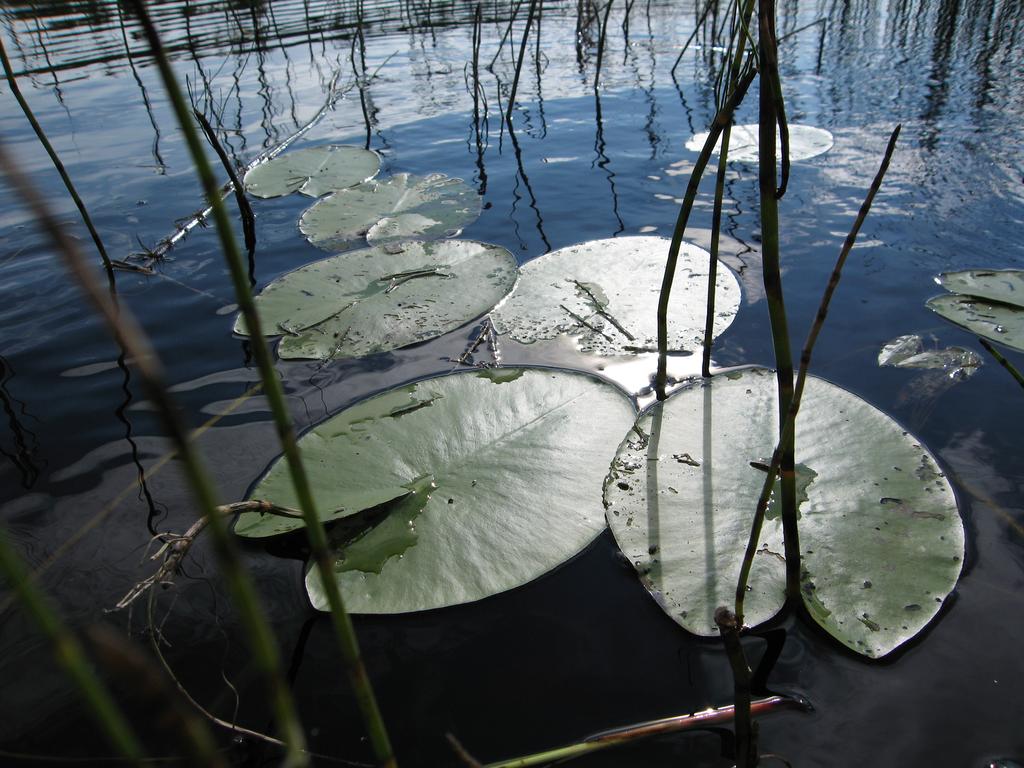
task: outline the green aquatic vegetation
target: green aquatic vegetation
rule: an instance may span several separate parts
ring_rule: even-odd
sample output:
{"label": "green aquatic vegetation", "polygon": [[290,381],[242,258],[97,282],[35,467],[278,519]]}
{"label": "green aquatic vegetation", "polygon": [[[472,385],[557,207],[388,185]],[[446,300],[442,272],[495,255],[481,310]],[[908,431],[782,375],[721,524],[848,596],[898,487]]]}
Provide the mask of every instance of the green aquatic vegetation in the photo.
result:
{"label": "green aquatic vegetation", "polygon": [[[834,138],[829,131],[816,127],[798,124],[789,124],[789,158],[793,161],[810,159],[825,153],[831,149],[834,144]],[[755,163],[759,157],[759,124],[742,124],[732,126],[728,157],[729,161]],[[686,149],[699,152],[708,138],[710,132],[702,132],[694,135],[686,143]]]}
{"label": "green aquatic vegetation", "polygon": [[[286,274],[269,284],[255,300],[268,336],[283,336],[277,351],[282,359],[329,359],[353,357],[392,350],[445,334],[487,312],[513,289],[518,273],[515,257],[503,247],[468,240],[447,240],[434,242],[412,241],[357,250],[318,261]],[[241,315],[235,321],[234,331],[245,336],[249,332]]]}
{"label": "green aquatic vegetation", "polygon": [[378,174],[381,162],[380,157],[376,152],[360,147],[341,145],[327,145],[287,152],[254,167],[246,173],[243,182],[246,192],[261,198],[275,198],[296,192],[313,197],[318,197],[368,181]]}
{"label": "green aquatic vegetation", "polygon": [[[497,332],[523,344],[553,339],[563,334],[572,337],[582,352],[601,355],[618,355],[657,350],[657,322],[650,308],[660,286],[668,240],[660,237],[624,237],[591,241],[557,250],[530,261],[521,268],[521,279],[507,299],[491,314]],[[705,318],[705,301],[708,289],[708,253],[695,245],[684,244],[678,268],[679,289],[674,293],[669,308],[673,331],[669,341],[670,353],[690,354],[701,348]],[[716,336],[729,327],[739,308],[740,290],[735,276],[723,267],[716,276],[716,312],[713,329]]]}
{"label": "green aquatic vegetation", "polygon": [[1014,305],[987,301],[973,296],[947,294],[934,297],[927,301],[926,306],[947,320],[966,329],[972,333],[1020,351],[1024,351],[1024,309]]}
{"label": "green aquatic vegetation", "polygon": [[[335,575],[351,610],[362,613],[393,613],[429,609],[481,599],[531,581],[578,553],[605,528],[600,489],[615,447],[636,416],[629,399],[617,388],[585,374],[535,369],[486,369],[430,379],[395,389],[352,406],[319,425],[299,440],[318,506],[325,518],[355,515],[393,500],[385,519],[338,553]],[[278,461],[252,491],[251,496],[291,507],[294,498],[286,466]],[[246,536],[263,536],[303,525],[299,519],[262,517],[253,513],[241,516],[235,531]],[[325,609],[322,581],[310,570],[305,583],[314,607]]]}
{"label": "green aquatic vegetation", "polygon": [[936,282],[950,292],[972,296],[996,302],[1024,308],[1024,270],[981,270],[977,269],[943,273],[936,278]]}
{"label": "green aquatic vegetation", "polygon": [[[856,396],[812,376],[807,381],[796,432],[803,472],[798,471],[803,601],[813,619],[843,644],[866,657],[882,657],[919,633],[933,619],[958,580],[964,552],[964,531],[952,490],[930,453],[890,418]],[[621,444],[604,488],[607,517],[619,546],[667,613],[683,627],[699,635],[718,634],[713,615],[718,606],[731,604],[749,532],[751,514],[765,480],[764,456],[771,453],[778,439],[778,396],[771,370],[751,369],[695,383],[642,412],[635,428]],[[785,562],[782,527],[777,517],[765,521],[745,597],[745,621],[751,626],[765,622],[782,609],[785,596]]]}
{"label": "green aquatic vegetation", "polygon": [[313,245],[328,251],[344,251],[365,241],[372,245],[384,244],[408,239],[431,240],[456,236],[481,214],[481,202],[478,193],[461,180],[437,173],[421,177],[402,173],[389,178],[372,181],[339,191],[321,200],[303,213],[299,221],[299,229]]}
{"label": "green aquatic vegetation", "polygon": [[945,371],[950,379],[961,380],[971,377],[982,365],[982,358],[976,353],[963,347],[953,346],[942,349],[925,350],[921,336],[915,334],[897,337],[883,346],[878,355],[878,366]]}

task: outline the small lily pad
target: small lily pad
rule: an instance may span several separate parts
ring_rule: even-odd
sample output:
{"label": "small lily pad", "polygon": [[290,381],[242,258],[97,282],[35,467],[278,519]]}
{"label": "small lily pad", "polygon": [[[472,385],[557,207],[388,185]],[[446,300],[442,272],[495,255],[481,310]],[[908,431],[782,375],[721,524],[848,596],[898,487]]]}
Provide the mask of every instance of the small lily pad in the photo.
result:
{"label": "small lily pad", "polygon": [[952,292],[1024,308],[1024,270],[966,270],[964,271],[942,273],[935,279],[941,286]]}
{"label": "small lily pad", "polygon": [[935,296],[927,301],[926,306],[944,318],[966,329],[975,334],[1020,351],[1024,351],[1024,309],[1011,304],[991,302],[976,297],[952,294]]}
{"label": "small lily pad", "polygon": [[[299,440],[322,517],[352,517],[386,512],[386,516],[338,551],[335,574],[350,610],[359,613],[392,613],[429,609],[477,600],[529,582],[576,555],[604,529],[600,486],[618,441],[636,416],[629,399],[614,387],[588,375],[541,369],[487,369],[424,380],[366,400],[327,420]],[[294,507],[295,501],[286,464],[278,460],[251,492],[251,496]],[[269,535],[302,525],[300,520],[252,515],[241,515],[235,531],[248,536]],[[313,606],[327,610],[319,574],[310,570],[305,581]],[[368,509],[391,499],[391,506]]]}
{"label": "small lily pad", "polygon": [[[255,300],[268,336],[284,335],[277,352],[284,359],[330,359],[360,356],[395,349],[442,335],[487,312],[513,288],[518,272],[515,257],[502,247],[474,241],[454,240],[437,242],[407,242],[399,246],[376,246],[324,259],[290,272],[269,284]],[[234,332],[248,335],[242,315],[237,316]]]}
{"label": "small lily pad", "polygon": [[[601,355],[618,355],[657,350],[656,308],[670,242],[666,238],[637,236],[598,240],[563,248],[530,261],[521,268],[521,280],[506,300],[491,314],[497,332],[526,345],[564,335],[572,336],[582,352]],[[676,353],[692,353],[702,346],[710,255],[698,246],[683,243],[669,308],[669,350]],[[729,268],[719,264],[716,283],[716,315],[713,328],[716,336],[730,325],[738,309],[741,289]]]}
{"label": "small lily pad", "polygon": [[304,212],[299,222],[299,228],[313,245],[328,251],[342,251],[360,244],[364,238],[371,244],[380,244],[408,239],[430,240],[457,236],[463,228],[477,219],[482,211],[478,192],[459,179],[437,174],[420,177],[402,173],[386,179],[373,181],[340,191],[323,199]]}
{"label": "small lily pad", "polygon": [[[959,578],[964,552],[964,533],[953,492],[930,453],[895,421],[854,395],[812,376],[807,381],[796,433],[804,602],[812,618],[843,644],[868,657],[882,657],[916,635],[932,620]],[[771,370],[751,369],[696,382],[644,411],[620,448],[604,487],[607,516],[619,546],[670,617],[700,636],[718,634],[712,615],[718,606],[734,606],[736,584],[756,504],[765,479],[765,458],[773,452],[778,433],[776,382]],[[765,521],[745,600],[745,623],[756,626],[774,616],[784,604],[785,562],[781,522],[776,516]]]}
{"label": "small lily pad", "polygon": [[[823,154],[832,148],[834,141],[832,134],[825,129],[799,124],[788,124],[790,161],[805,160]],[[759,126],[755,124],[742,124],[733,126],[730,138],[728,160],[739,162],[754,162],[758,161],[759,141]],[[686,148],[691,151],[700,152],[708,138],[709,132],[694,134],[686,143]],[[717,154],[720,148],[720,141],[714,153]]]}
{"label": "small lily pad", "polygon": [[378,172],[382,161],[376,152],[358,147],[341,145],[329,145],[287,152],[255,167],[246,173],[243,183],[247,192],[261,198],[272,198],[286,195],[297,191],[313,198],[371,180]]}
{"label": "small lily pad", "polygon": [[922,338],[918,335],[905,335],[896,338],[884,345],[878,356],[878,366],[945,371],[950,379],[963,380],[974,374],[983,364],[981,357],[976,353],[963,347],[953,346],[943,349],[925,350]]}

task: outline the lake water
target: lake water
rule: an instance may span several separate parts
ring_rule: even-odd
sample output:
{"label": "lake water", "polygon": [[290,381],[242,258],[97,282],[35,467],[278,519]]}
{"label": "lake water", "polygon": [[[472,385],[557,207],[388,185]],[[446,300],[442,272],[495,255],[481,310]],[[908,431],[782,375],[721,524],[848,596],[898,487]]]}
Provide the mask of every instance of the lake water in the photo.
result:
{"label": "lake water", "polygon": [[[924,636],[880,663],[856,657],[804,622],[789,617],[755,633],[748,647],[757,658],[766,645],[778,653],[768,687],[807,696],[815,712],[772,714],[761,721],[762,747],[800,766],[982,766],[998,756],[1024,758],[1024,672],[1019,639],[1024,623],[1024,470],[1019,459],[1024,420],[1020,387],[969,335],[926,309],[940,271],[972,267],[1024,268],[1023,9],[1012,0],[781,1],[781,68],[790,121],[827,128],[836,138],[831,152],[796,165],[781,208],[784,278],[794,338],[803,340],[841,244],[897,122],[904,128],[889,174],[845,270],[812,370],[894,417],[932,449],[956,488],[967,532],[967,555],[960,585]],[[482,75],[489,117],[477,133],[465,69],[472,56],[472,3],[364,3],[364,46],[353,48],[356,4],[312,0],[265,3],[164,0],[152,4],[180,77],[211,100],[231,156],[241,165],[285,139],[320,111],[334,77],[343,97],[294,147],[367,142],[384,157],[383,174],[445,172],[479,189],[485,211],[463,235],[504,246],[523,261],[584,240],[649,233],[669,236],[695,155],[684,142],[711,122],[715,102],[706,48],[695,47],[670,71],[699,11],[691,3],[619,2],[611,8],[599,90],[595,98],[596,21],[579,28],[577,3],[547,2],[528,46],[510,135],[500,119],[512,74],[505,3],[485,3],[481,62],[496,64]],[[451,731],[482,762],[559,745],[605,728],[729,703],[732,683],[720,642],[689,637],[652,602],[607,533],[572,561],[525,587],[469,605],[393,617],[357,617],[356,626],[402,766],[456,765],[444,735]],[[106,622],[144,637],[143,611],[106,613],[149,568],[145,555],[153,531],[184,531],[195,517],[191,499],[135,378],[9,187],[0,186],[0,452],[0,520],[73,627]],[[74,179],[112,256],[122,258],[156,244],[203,204],[194,175],[139,28],[111,2],[6,2],[0,5],[3,39],[23,90]],[[118,293],[151,334],[190,424],[214,423],[197,440],[225,500],[238,500],[277,453],[265,401],[248,393],[257,378],[245,344],[229,332],[235,301],[214,231],[200,228],[169,252],[154,276],[117,272]],[[185,687],[212,711],[260,730],[273,730],[265,697],[210,550],[198,546],[178,582],[157,601],[168,657]],[[369,757],[327,622],[308,606],[297,555],[248,546],[245,553],[281,644],[314,751],[363,762]],[[0,621],[0,757],[13,766],[19,754],[93,758],[110,754],[25,611],[5,600]],[[425,344],[360,360],[278,364],[298,428],[303,429],[370,393],[447,370],[479,330],[475,324]],[[756,167],[734,163],[726,187],[727,259],[745,290],[739,314],[715,347],[719,365],[773,364],[766,305],[760,292]],[[310,201],[296,196],[258,202],[257,286],[321,255],[298,234],[294,221]],[[5,84],[0,134],[85,247],[91,246],[72,205]],[[928,347],[966,346],[985,356],[983,369],[960,383],[935,372],[877,367],[881,345],[902,334],[920,334]],[[716,733],[657,739],[580,761],[580,765],[729,765]],[[139,724],[155,757],[179,755],[180,748],[140,713]],[[242,765],[274,764],[274,750],[245,742],[230,753]],[[557,363],[557,355],[508,346],[503,361]],[[711,226],[707,195],[691,220],[697,229]],[[756,121],[756,98],[748,97],[738,121]]]}

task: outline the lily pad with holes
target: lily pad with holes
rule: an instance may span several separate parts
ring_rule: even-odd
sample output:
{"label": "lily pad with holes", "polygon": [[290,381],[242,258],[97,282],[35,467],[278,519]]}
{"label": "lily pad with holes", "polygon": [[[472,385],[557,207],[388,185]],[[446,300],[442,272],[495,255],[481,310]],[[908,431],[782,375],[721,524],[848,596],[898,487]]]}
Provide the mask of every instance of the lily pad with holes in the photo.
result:
{"label": "lily pad with holes", "polygon": [[964,271],[942,273],[935,280],[950,292],[981,298],[989,301],[1002,303],[1024,308],[1024,270],[966,270]]}
{"label": "lily pad with holes", "polygon": [[1024,308],[1010,304],[993,302],[971,296],[947,294],[928,299],[926,306],[944,318],[962,327],[975,334],[1020,351],[1024,351]]}
{"label": "lily pad with holes", "polygon": [[271,198],[287,195],[296,191],[312,197],[316,197],[368,181],[378,174],[381,162],[378,153],[359,147],[340,145],[328,145],[288,152],[255,167],[246,173],[243,183],[247,192],[261,198]]}
{"label": "lily pad with holes", "polygon": [[885,344],[878,354],[878,366],[942,371],[952,380],[964,380],[974,374],[983,364],[981,357],[976,353],[963,347],[953,346],[942,349],[925,349],[923,341],[918,334],[899,336]]}
{"label": "lily pad with holes", "polygon": [[300,230],[313,245],[328,251],[342,251],[360,244],[364,239],[371,244],[381,244],[408,239],[431,240],[457,236],[463,228],[477,219],[481,211],[480,197],[476,191],[459,179],[440,174],[433,174],[423,177],[402,173],[389,178],[373,181],[340,191],[321,200],[302,214],[299,223]]}
{"label": "lily pad with holes", "polygon": [[[321,260],[284,275],[267,286],[255,300],[268,336],[284,335],[277,350],[282,359],[328,359],[356,357],[395,349],[442,335],[487,312],[511,290],[518,274],[515,257],[502,247],[474,241],[456,240],[435,242],[407,242],[399,246],[376,246]],[[236,319],[234,332],[249,335],[241,314]]]}
{"label": "lily pad with holes", "polygon": [[[603,355],[617,355],[657,350],[656,308],[670,241],[664,238],[639,236],[599,240],[563,248],[530,261],[521,268],[521,278],[513,293],[491,314],[497,332],[523,344],[552,339],[562,334],[572,336],[582,352]],[[669,350],[678,354],[692,353],[701,348],[706,312],[709,254],[699,247],[683,243],[669,309]],[[740,292],[735,276],[721,263],[717,271],[715,336],[727,328],[738,311]]]}
{"label": "lily pad with holes", "polygon": [[[790,124],[788,127],[790,144],[789,151],[791,161],[806,160],[822,154],[831,149],[834,143],[833,135],[825,129],[799,124]],[[759,141],[759,126],[755,124],[742,124],[733,126],[730,138],[728,160],[739,162],[754,162],[758,161]],[[708,138],[709,132],[694,134],[686,143],[686,150],[700,152]],[[721,144],[720,140],[714,154],[718,154]],[[777,146],[777,152],[781,153],[781,149]]]}
{"label": "lily pad with holes", "polygon": [[[301,438],[300,445],[322,517],[373,517],[338,554],[335,574],[350,609],[359,613],[389,613],[422,610],[473,601],[522,585],[544,574],[578,553],[605,528],[600,487],[617,443],[636,415],[630,400],[615,387],[584,374],[538,369],[487,369],[424,380],[366,400],[329,419]],[[285,462],[277,461],[253,489],[250,496],[296,506]],[[241,515],[235,531],[248,536],[270,535],[302,524],[296,519]],[[305,582],[313,605],[322,610],[327,606],[319,576],[310,571]],[[391,498],[393,504],[370,508]]]}
{"label": "lily pad with holes", "polygon": [[[964,551],[964,530],[952,490],[929,451],[892,419],[843,389],[811,376],[807,383],[798,419],[796,439],[804,604],[815,621],[846,646],[868,657],[882,657],[919,633],[935,616],[959,579]],[[773,371],[749,369],[695,382],[642,413],[635,428],[622,443],[605,484],[606,514],[618,544],[667,613],[682,626],[699,635],[717,635],[712,613],[719,605],[733,606],[738,575],[757,502],[778,431],[776,383]],[[778,613],[784,601],[785,565],[781,523],[777,515],[768,514],[755,558],[744,608],[747,625],[760,624]]]}

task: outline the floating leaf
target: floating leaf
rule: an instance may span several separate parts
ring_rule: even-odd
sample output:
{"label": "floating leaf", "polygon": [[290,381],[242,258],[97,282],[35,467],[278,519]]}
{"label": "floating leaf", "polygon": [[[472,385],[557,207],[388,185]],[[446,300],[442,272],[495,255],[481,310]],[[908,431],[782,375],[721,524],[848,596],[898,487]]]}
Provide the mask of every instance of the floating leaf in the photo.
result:
{"label": "floating leaf", "polygon": [[962,380],[971,376],[980,368],[983,362],[978,353],[955,345],[944,349],[925,350],[920,335],[903,335],[885,344],[877,357],[879,366],[945,371],[950,379]]}
{"label": "floating leaf", "polygon": [[[664,238],[639,236],[597,240],[556,250],[531,261],[521,267],[521,279],[513,292],[492,314],[496,330],[518,342],[527,344],[565,334],[573,336],[582,352],[604,355],[617,355],[642,351],[657,351],[656,308],[670,241]],[[707,291],[709,254],[696,246],[683,243],[669,308],[669,351],[688,354],[700,348],[703,337]],[[716,314],[713,333],[720,334],[732,321],[739,307],[740,289],[731,271],[719,264],[716,283]]]}
{"label": "floating leaf", "polygon": [[[385,613],[421,610],[477,600],[531,581],[579,552],[604,529],[600,487],[617,443],[636,415],[630,402],[618,389],[584,374],[534,369],[488,369],[430,379],[384,393],[343,411],[302,437],[300,444],[319,507],[329,517],[352,514],[367,506],[397,499],[389,516],[340,553],[335,572],[348,604],[354,612]],[[293,508],[296,504],[285,463],[279,460],[250,494]],[[235,531],[250,536],[270,535],[302,524],[299,520],[241,515]],[[307,575],[307,589],[314,606],[324,611],[326,604],[318,575]]]}
{"label": "floating leaf", "polygon": [[[442,335],[487,312],[512,289],[518,272],[514,256],[502,247],[473,241],[455,240],[436,242],[407,242],[399,246],[376,246],[324,259],[286,274],[269,284],[255,300],[268,335],[284,335],[277,352],[284,359],[327,359],[355,357],[399,348]],[[236,333],[248,334],[241,314],[235,322]]]}
{"label": "floating leaf", "polygon": [[970,296],[950,294],[937,296],[927,301],[926,305],[942,317],[978,335],[1020,351],[1024,351],[1024,309],[1008,304],[990,302]]}
{"label": "floating leaf", "polygon": [[[881,657],[916,635],[933,618],[958,580],[964,549],[963,528],[952,491],[929,452],[893,420],[856,396],[812,376],[807,383],[797,423],[796,445],[805,500],[799,505],[804,601],[811,615],[825,630],[858,653]],[[669,615],[690,631],[704,635],[717,634],[712,615],[718,605],[734,606],[736,582],[768,460],[778,435],[777,400],[774,373],[751,368],[698,382],[646,410],[620,447],[605,486],[606,514],[619,545]],[[746,623],[754,626],[774,616],[784,604],[785,574],[781,520],[766,519],[745,602]]]}
{"label": "floating leaf", "polygon": [[340,191],[320,201],[304,212],[299,222],[299,228],[313,245],[328,251],[341,251],[357,245],[365,237],[371,245],[407,239],[429,240],[457,236],[463,228],[480,217],[481,205],[479,194],[461,180],[441,174],[418,177],[404,173]]}
{"label": "floating leaf", "polygon": [[288,152],[255,167],[246,173],[243,183],[247,192],[261,198],[272,198],[286,195],[296,191],[312,197],[316,197],[370,180],[379,172],[380,158],[377,153],[360,147],[337,145],[328,145]]}
{"label": "floating leaf", "polygon": [[935,279],[939,284],[951,292],[982,298],[994,302],[1009,304],[1024,308],[1024,270],[966,270],[964,271],[942,273]]}
{"label": "floating leaf", "polygon": [[[831,149],[834,143],[833,136],[829,131],[811,126],[796,124],[788,124],[790,146],[789,151],[791,161],[805,160],[822,154]],[[758,161],[759,141],[759,126],[754,124],[733,125],[730,138],[728,160],[739,162],[754,162]],[[686,142],[686,149],[697,152],[701,151],[710,133],[703,132],[695,135]],[[720,148],[720,141],[715,151],[716,155]],[[781,149],[777,147],[777,152],[781,153]]]}

